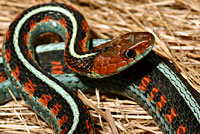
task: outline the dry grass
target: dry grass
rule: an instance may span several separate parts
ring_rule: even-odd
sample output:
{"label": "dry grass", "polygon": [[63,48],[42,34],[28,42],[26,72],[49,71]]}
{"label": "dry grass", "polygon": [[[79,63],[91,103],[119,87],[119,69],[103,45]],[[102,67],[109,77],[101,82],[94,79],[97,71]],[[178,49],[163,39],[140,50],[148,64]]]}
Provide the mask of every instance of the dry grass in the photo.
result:
{"label": "dry grass", "polygon": [[[53,0],[54,1],[66,3],[72,5],[80,10],[87,19],[91,29],[92,36],[100,38],[111,38],[130,31],[148,31],[153,33],[156,37],[156,44],[154,50],[173,61],[181,70],[184,77],[192,84],[195,89],[200,90],[200,11],[200,0],[139,0],[141,1],[133,0],[65,0]],[[90,110],[92,116],[95,122],[101,129],[95,129],[99,133],[111,133],[111,127],[117,134],[116,129],[120,134],[127,133],[125,134],[134,133],[161,133],[159,129],[151,118],[142,108],[132,101],[124,99],[119,99],[110,96],[102,95],[97,92],[95,95],[93,94],[86,95],[92,103],[102,110]],[[4,105],[0,106],[0,132],[8,134],[21,134],[25,133],[38,134],[42,133],[49,134],[53,132],[44,121],[37,117],[37,115],[31,111],[23,101],[16,102],[12,101]],[[2,0],[0,2],[0,44],[2,45],[4,37],[10,23],[17,14],[26,8],[39,3],[51,2],[51,0]],[[109,117],[109,121],[105,121],[98,113],[99,112],[103,116]],[[111,119],[110,112],[116,113],[113,114]],[[110,128],[109,124],[112,124]]]}

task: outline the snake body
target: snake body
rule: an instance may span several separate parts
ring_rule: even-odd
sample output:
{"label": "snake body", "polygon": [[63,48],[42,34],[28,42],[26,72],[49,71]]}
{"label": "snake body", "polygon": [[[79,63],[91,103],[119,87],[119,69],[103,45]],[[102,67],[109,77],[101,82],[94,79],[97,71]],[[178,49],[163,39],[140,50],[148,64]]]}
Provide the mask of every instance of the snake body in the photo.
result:
{"label": "snake body", "polygon": [[[60,48],[58,50],[58,45],[56,45],[57,49],[51,48],[51,46],[44,46],[38,49],[38,59],[40,59],[41,66],[42,66],[49,72],[62,82],[75,91],[79,89],[85,92],[94,92],[95,87],[98,87],[102,93],[106,93],[118,95],[122,96],[127,97],[134,100],[142,106],[143,106],[148,113],[153,116],[154,120],[156,121],[163,132],[167,134],[175,134],[173,133],[182,134],[199,133],[200,127],[200,113],[199,115],[200,94],[188,84],[188,83],[182,76],[175,66],[169,62],[164,58],[157,55],[152,51],[146,57],[141,60],[136,64],[128,69],[116,75],[102,79],[92,79],[74,74],[72,71],[64,67],[64,61],[58,58],[63,56],[62,53],[64,48],[64,44],[59,44]],[[55,64],[52,64],[52,61],[59,61],[61,66],[63,66],[63,69],[55,69]],[[52,56],[54,54],[58,55],[56,57]],[[50,61],[47,59],[51,59]]]}
{"label": "snake body", "polygon": [[[143,106],[159,125],[163,132],[167,133],[178,134],[195,133],[200,133],[200,95],[188,83],[180,74],[173,65],[163,58],[150,51],[152,47],[152,36],[147,33],[132,33],[124,35],[112,41],[106,41],[103,45],[99,45],[88,51],[87,39],[88,35],[87,23],[79,12],[70,6],[57,3],[45,4],[32,7],[26,10],[15,19],[8,30],[4,45],[4,67],[0,65],[1,75],[0,80],[1,94],[0,101],[2,102],[11,99],[7,92],[7,88],[11,89],[17,97],[22,97],[45,121],[49,123],[51,127],[55,129],[56,133],[95,133],[91,119],[86,107],[79,99],[74,91],[80,89],[85,92],[92,91],[97,87],[101,89],[101,92],[125,96],[136,101]],[[37,50],[37,54],[34,54],[34,50],[32,44],[38,35],[47,32],[55,32],[61,35],[65,42],[60,44],[42,46]],[[114,61],[118,60],[110,57],[122,56],[118,63],[123,61],[124,66],[120,66],[113,71],[109,71],[108,66],[103,66],[103,64],[96,64],[95,58],[104,61],[105,57],[109,57]],[[103,78],[101,79],[92,79],[81,75],[85,75],[94,78]],[[76,22],[82,26],[79,28],[74,23]],[[74,35],[77,31],[83,31],[78,34]],[[92,68],[96,65],[101,66],[98,68]],[[73,44],[80,44],[78,47]],[[34,60],[37,56],[38,61]],[[78,30],[74,30],[73,28],[78,28]],[[117,72],[120,74],[113,75]],[[69,15],[66,18],[65,14]]]}
{"label": "snake body", "polygon": [[49,74],[41,67],[35,58],[34,49],[34,41],[40,34],[48,32],[54,32],[60,35],[65,42],[64,59],[67,66],[70,69],[74,72],[80,75],[84,75],[93,78],[102,78],[111,76],[124,70],[134,64],[148,54],[152,48],[154,39],[151,33],[128,33],[96,47],[92,49],[88,50],[88,28],[87,23],[82,15],[74,8],[70,6],[58,3],[51,3],[47,4],[43,4],[34,6],[25,10],[18,16],[15,19],[11,24],[7,33],[3,48],[3,59],[5,70],[9,78],[16,87],[16,89],[19,94],[32,108],[35,111],[58,133],[62,134],[66,133],[70,134],[75,133],[79,134],[86,133],[95,134],[89,112],[86,107],[73,91],[67,87],[61,82],[56,79]]}

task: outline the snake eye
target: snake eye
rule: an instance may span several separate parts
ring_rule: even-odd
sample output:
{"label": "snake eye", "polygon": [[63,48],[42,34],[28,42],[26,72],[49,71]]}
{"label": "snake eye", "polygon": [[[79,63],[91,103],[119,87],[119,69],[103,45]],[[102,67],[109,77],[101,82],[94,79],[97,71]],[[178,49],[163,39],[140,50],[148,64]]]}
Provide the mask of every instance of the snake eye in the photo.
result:
{"label": "snake eye", "polygon": [[124,57],[130,59],[130,58],[134,58],[136,56],[136,52],[132,49],[128,50],[124,52]]}

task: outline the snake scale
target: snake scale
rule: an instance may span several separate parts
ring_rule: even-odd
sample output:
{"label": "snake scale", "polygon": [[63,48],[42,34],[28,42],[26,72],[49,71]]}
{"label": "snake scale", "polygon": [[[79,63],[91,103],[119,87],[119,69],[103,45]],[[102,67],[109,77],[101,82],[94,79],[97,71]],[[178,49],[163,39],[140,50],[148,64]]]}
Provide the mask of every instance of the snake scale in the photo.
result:
{"label": "snake scale", "polygon": [[[154,39],[150,33],[128,33],[112,40],[104,40],[101,45],[100,40],[88,41],[89,35],[87,23],[82,15],[74,8],[68,5],[57,3],[48,3],[34,6],[23,11],[11,24],[5,38],[3,49],[3,62],[0,67],[1,73],[0,82],[0,102],[4,102],[10,100],[11,98],[7,91],[8,87],[12,90],[16,97],[20,97],[24,99],[26,103],[52,127],[57,133],[64,134],[64,133],[91,134],[95,133],[93,125],[87,108],[77,96],[75,90],[80,89],[86,92],[92,92],[96,87],[100,88],[101,92],[124,96],[133,99],[146,109],[153,117],[164,133],[175,134],[173,133],[181,134],[192,133],[196,134],[200,132],[200,115],[199,100],[200,96],[198,92],[190,86],[173,65],[163,58],[150,51],[153,47]],[[65,42],[51,45],[38,46],[35,54],[34,40],[41,34],[47,32],[54,32],[60,35]],[[89,44],[95,47],[89,50]]]}

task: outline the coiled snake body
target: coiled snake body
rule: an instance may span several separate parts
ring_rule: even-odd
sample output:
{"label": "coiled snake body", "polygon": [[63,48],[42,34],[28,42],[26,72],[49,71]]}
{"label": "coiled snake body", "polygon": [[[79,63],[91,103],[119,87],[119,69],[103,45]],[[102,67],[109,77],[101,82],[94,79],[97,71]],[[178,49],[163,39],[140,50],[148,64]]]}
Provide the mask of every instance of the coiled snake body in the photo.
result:
{"label": "coiled snake body", "polygon": [[[1,100],[2,102],[10,99],[4,91],[8,86],[18,96],[22,97],[32,108],[35,111],[59,133],[94,133],[93,125],[86,107],[71,89],[76,90],[80,88],[84,91],[92,91],[95,87],[99,87],[102,92],[116,94],[128,97],[134,99],[144,107],[154,118],[163,131],[167,133],[196,133],[200,132],[200,120],[199,95],[186,81],[175,68],[172,64],[150,51],[153,45],[153,36],[149,33],[129,33],[122,36],[111,41],[108,41],[88,51],[87,39],[88,37],[88,28],[87,23],[81,14],[77,10],[72,7],[58,3],[51,3],[49,4],[37,5],[26,10],[17,17],[10,26],[6,37],[3,50],[4,68],[8,75],[8,81],[4,72],[2,72],[1,89],[3,95],[4,93],[6,98]],[[43,47],[41,47],[39,54],[35,55],[33,43],[38,35],[46,32],[56,32],[63,38],[65,46],[63,44],[59,44]],[[67,64],[67,66],[58,71],[52,70],[51,66],[52,60]],[[36,55],[39,61],[35,60]],[[52,76],[46,72],[51,72]],[[15,86],[11,85],[11,80]]]}

